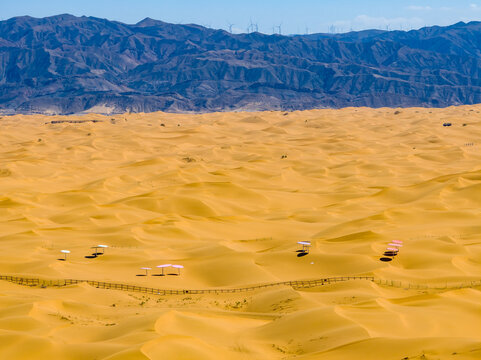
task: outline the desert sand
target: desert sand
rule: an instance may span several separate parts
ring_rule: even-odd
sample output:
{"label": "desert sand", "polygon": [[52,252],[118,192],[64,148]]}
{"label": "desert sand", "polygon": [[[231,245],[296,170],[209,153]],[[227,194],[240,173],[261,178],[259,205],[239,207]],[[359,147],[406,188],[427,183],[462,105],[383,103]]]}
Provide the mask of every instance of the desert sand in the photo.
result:
{"label": "desert sand", "polygon": [[[281,286],[235,294],[155,295],[100,289],[85,283],[62,287],[31,287],[0,281],[0,359],[9,359],[363,359],[481,359],[481,287],[454,287],[481,279],[481,105],[441,109],[376,109],[358,108],[296,112],[220,113],[196,115],[150,114],[59,116],[5,116],[0,119],[0,274],[51,279],[82,279],[106,281],[168,289],[206,289],[239,287],[263,283],[340,276],[368,276],[434,288],[415,289],[404,286],[384,286],[368,281],[348,281],[304,290]],[[140,276],[141,269],[167,263],[184,265],[180,276]],[[404,246],[391,263],[378,260],[392,239],[402,240]],[[312,241],[309,255],[297,258],[298,241]],[[109,245],[105,255],[87,259],[96,244]],[[60,261],[62,249],[71,250],[66,261]]]}

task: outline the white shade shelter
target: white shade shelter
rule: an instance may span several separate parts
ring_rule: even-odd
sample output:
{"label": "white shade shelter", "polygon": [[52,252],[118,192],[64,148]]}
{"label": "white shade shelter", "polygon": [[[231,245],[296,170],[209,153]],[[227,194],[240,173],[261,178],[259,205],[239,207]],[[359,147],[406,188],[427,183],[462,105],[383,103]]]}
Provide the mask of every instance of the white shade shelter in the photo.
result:
{"label": "white shade shelter", "polygon": [[180,269],[182,269],[185,267],[182,265],[172,265],[172,267],[177,269],[178,271],[178,275],[180,275]]}
{"label": "white shade shelter", "polygon": [[141,269],[146,271],[146,275],[145,273],[146,277],[148,275],[148,271],[152,269],[149,267],[141,267]]}
{"label": "white shade shelter", "polygon": [[71,253],[70,252],[69,250],[61,250],[61,253],[65,254],[64,255],[64,260],[67,260],[67,254]]}
{"label": "white shade shelter", "polygon": [[390,246],[401,247],[404,245],[396,243],[391,243],[387,245],[389,245]]}
{"label": "white shade shelter", "polygon": [[387,250],[392,251],[398,252],[400,250],[397,248],[388,247]]}
{"label": "white shade shelter", "polygon": [[162,270],[161,276],[162,274],[162,276],[166,275],[164,273],[164,269],[172,266],[172,264],[162,264],[164,265],[159,265],[155,267],[163,269]]}
{"label": "white shade shelter", "polygon": [[402,244],[403,242],[399,240],[392,240],[393,243]]}
{"label": "white shade shelter", "polygon": [[102,249],[102,254],[106,253],[105,252],[105,249],[108,248],[108,245],[97,245],[97,247]]}
{"label": "white shade shelter", "polygon": [[309,252],[309,247],[311,247],[311,242],[307,241],[298,241],[300,242],[296,242],[300,245],[302,245],[302,252]]}

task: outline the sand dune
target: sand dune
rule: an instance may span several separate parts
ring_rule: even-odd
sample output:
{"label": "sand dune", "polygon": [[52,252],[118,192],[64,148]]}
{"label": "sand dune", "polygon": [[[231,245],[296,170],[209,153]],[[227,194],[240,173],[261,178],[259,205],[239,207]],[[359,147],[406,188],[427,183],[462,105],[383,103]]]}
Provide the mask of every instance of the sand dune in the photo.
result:
{"label": "sand dune", "polygon": [[[0,118],[0,249],[3,255],[0,274],[61,279],[66,278],[111,281],[158,288],[193,289],[242,286],[261,283],[340,276],[366,275],[423,285],[481,280],[481,106],[438,109],[377,109],[358,108],[298,112],[228,113],[186,115],[158,113],[105,116],[16,116]],[[100,289],[84,284],[58,288],[38,288],[0,282],[0,358],[11,359],[356,359],[481,359],[481,293],[479,288],[423,290],[381,286],[368,281],[348,281],[305,290],[283,286],[242,293],[159,296]],[[139,276],[142,268],[166,263],[185,265],[180,276]],[[391,263],[378,261],[391,239],[402,239],[404,246]],[[310,255],[297,257],[297,241],[312,241]],[[92,245],[109,244],[105,255],[92,258]],[[60,261],[62,248],[71,250],[67,261]]]}

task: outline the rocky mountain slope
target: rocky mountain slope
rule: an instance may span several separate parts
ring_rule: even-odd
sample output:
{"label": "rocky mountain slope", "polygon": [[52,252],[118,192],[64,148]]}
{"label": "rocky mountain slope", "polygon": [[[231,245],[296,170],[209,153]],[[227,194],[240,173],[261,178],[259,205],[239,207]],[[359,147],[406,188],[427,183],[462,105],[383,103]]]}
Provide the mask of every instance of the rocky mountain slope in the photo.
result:
{"label": "rocky mountain slope", "polygon": [[98,18],[60,15],[46,18],[19,17],[0,22],[0,111],[30,113],[75,113],[92,109],[100,112],[149,111],[161,110],[168,111],[283,110],[331,107],[362,106],[382,107],[429,106],[438,107],[481,102],[481,22],[460,23],[447,27],[433,27],[407,32],[366,31],[343,34],[319,34],[300,36],[284,36],[255,33],[238,35],[194,25],[175,25],[149,19],[130,25]]}

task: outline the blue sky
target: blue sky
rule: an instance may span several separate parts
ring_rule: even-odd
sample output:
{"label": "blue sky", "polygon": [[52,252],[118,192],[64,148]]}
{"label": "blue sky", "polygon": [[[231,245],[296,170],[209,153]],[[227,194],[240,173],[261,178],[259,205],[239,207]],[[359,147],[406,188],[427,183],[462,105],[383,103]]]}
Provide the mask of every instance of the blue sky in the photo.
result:
{"label": "blue sky", "polygon": [[462,21],[481,20],[481,0],[428,0],[424,1],[362,0],[245,0],[239,1],[217,0],[77,0],[1,0],[0,18],[4,20],[15,16],[26,15],[41,17],[64,13],[93,16],[130,23],[135,23],[146,17],[173,23],[196,23],[210,27],[228,29],[230,24],[233,32],[246,32],[250,23],[257,24],[259,32],[270,33],[281,30],[283,34],[326,32],[342,32],[372,28],[404,30],[434,25],[447,25]]}

